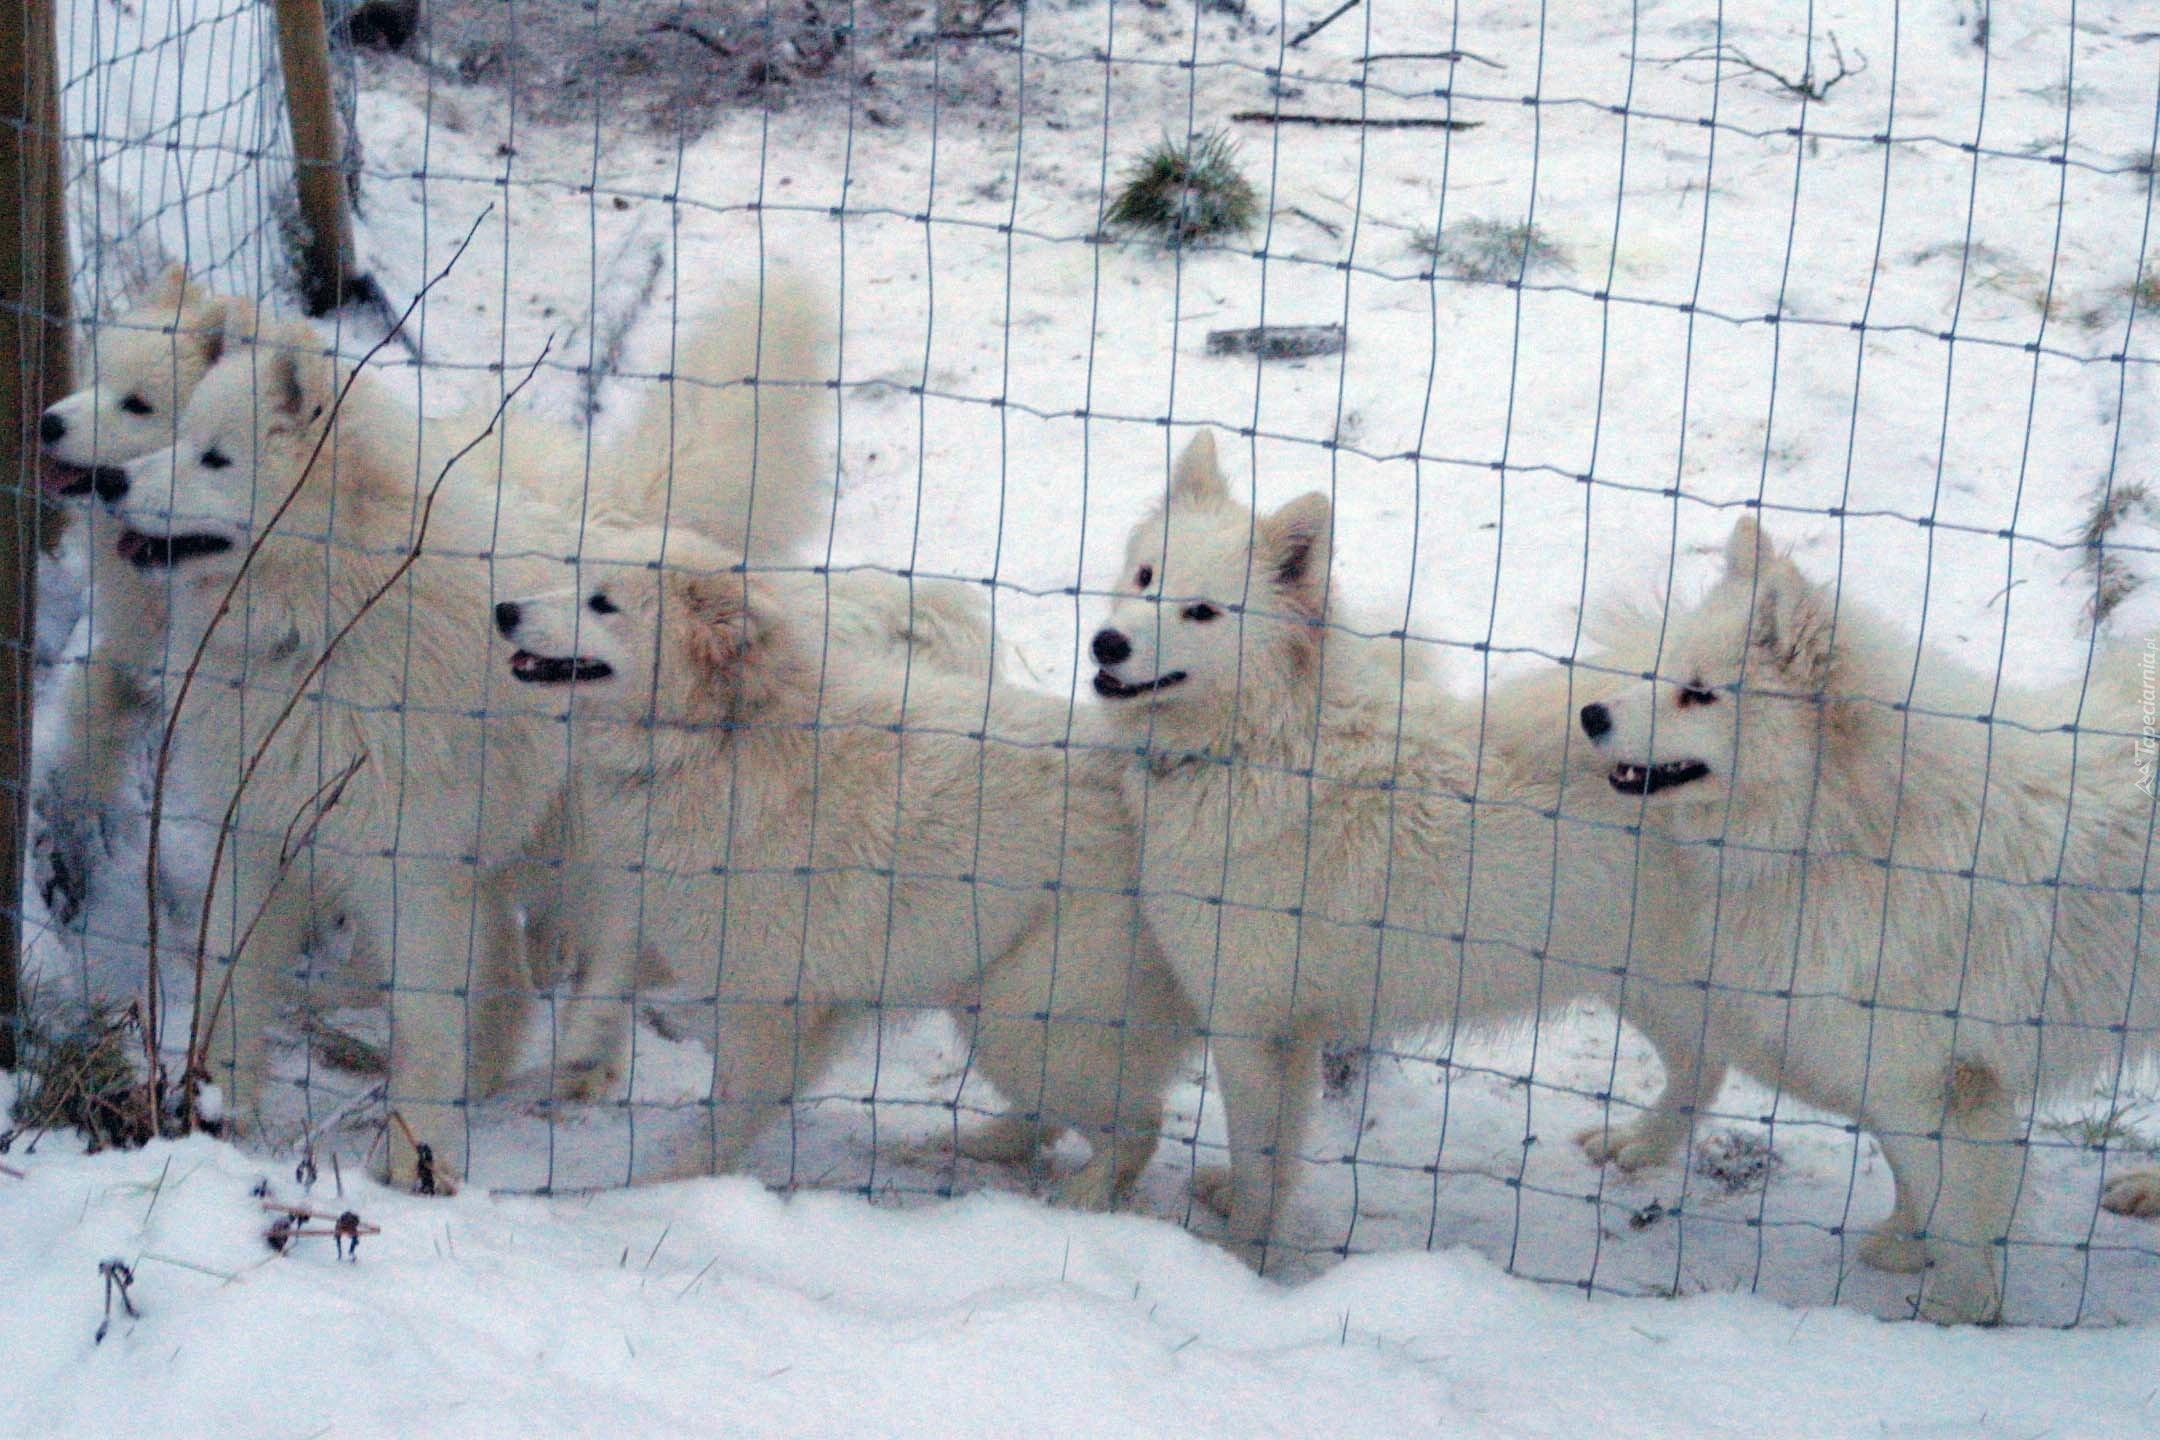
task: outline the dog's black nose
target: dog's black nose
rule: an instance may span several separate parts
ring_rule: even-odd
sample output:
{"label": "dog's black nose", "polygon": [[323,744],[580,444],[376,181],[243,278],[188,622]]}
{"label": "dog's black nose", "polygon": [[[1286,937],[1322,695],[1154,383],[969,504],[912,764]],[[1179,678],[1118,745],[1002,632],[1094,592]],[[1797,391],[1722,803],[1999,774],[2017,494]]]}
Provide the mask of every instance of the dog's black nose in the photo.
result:
{"label": "dog's black nose", "polygon": [[117,503],[128,495],[131,486],[124,468],[112,466],[99,466],[93,471],[92,484],[96,498],[108,504]]}
{"label": "dog's black nose", "polygon": [[1603,703],[1591,703],[1582,707],[1579,714],[1582,729],[1590,739],[1597,740],[1610,732],[1613,727],[1609,709]]}
{"label": "dog's black nose", "polygon": [[1096,633],[1092,640],[1091,652],[1098,665],[1108,666],[1120,664],[1131,656],[1132,648],[1129,639],[1115,628],[1104,628]]}
{"label": "dog's black nose", "polygon": [[48,411],[41,416],[39,426],[39,434],[41,442],[48,445],[57,443],[66,437],[68,427],[64,418]]}
{"label": "dog's black nose", "polygon": [[504,601],[496,604],[494,608],[494,616],[497,627],[506,636],[511,635],[521,622],[521,607],[514,602]]}

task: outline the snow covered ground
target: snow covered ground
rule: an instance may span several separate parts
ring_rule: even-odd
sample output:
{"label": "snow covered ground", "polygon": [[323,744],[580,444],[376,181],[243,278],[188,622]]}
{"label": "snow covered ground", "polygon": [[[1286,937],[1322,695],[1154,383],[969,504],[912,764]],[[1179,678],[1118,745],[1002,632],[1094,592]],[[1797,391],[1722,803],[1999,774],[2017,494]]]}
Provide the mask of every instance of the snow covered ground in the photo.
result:
{"label": "snow covered ground", "polygon": [[[1337,496],[1339,582],[1380,625],[1428,638],[1461,687],[1576,648],[1579,606],[1699,586],[1740,505],[1758,501],[1804,564],[1978,666],[2038,684],[2077,673],[2092,582],[2074,541],[2114,464],[2124,484],[2151,474],[2157,346],[2131,291],[2156,272],[2149,226],[2160,42],[2138,3],[1912,3],[1549,5],[1368,0],[1294,51],[1284,42],[1331,7],[1238,13],[1086,2],[1031,6],[1020,38],[947,47],[973,83],[959,99],[866,85],[855,104],[737,114],[683,145],[632,129],[535,126],[486,91],[401,60],[363,66],[364,254],[398,304],[479,233],[415,320],[430,411],[492,395],[554,342],[534,403],[593,423],[599,464],[628,387],[664,366],[670,323],[776,263],[821,278],[844,314],[832,559],[988,579],[1015,670],[1067,695],[1125,535],[1195,425],[1231,431],[1226,458],[1270,503],[1318,486]],[[1221,1151],[1196,1059],[1130,1217],[1074,1218],[1022,1199],[1045,1179],[952,1159],[949,1136],[992,1104],[945,1021],[897,1022],[878,1057],[862,1046],[753,1160],[784,1201],[742,1179],[556,1199],[501,1193],[425,1203],[361,1183],[369,1080],[319,1068],[266,1157],[202,1141],[79,1160],[52,1140],[0,1182],[0,1322],[21,1365],[1,1391],[0,1433],[974,1433],[1044,1424],[1092,1432],[2108,1435],[2150,1432],[2149,1333],[2160,1317],[2160,1232],[2095,1210],[2098,1180],[2160,1135],[2147,1076],[2134,1094],[2066,1097],[2039,1133],[2010,1261],[2010,1319],[2085,1330],[1946,1335],[1899,1323],[1908,1283],[1858,1266],[1849,1239],[1889,1205],[1880,1152],[1842,1125],[1736,1081],[1703,1138],[1740,1154],[1625,1180],[1592,1170],[1569,1137],[1656,1088],[1655,1062],[1608,1016],[1584,1013],[1543,1030],[1373,1060],[1369,1093],[1326,1108],[1297,1212],[1302,1238],[1355,1256],[1288,1289],[1251,1279],[1210,1247],[1186,1182]],[[1472,130],[1235,125],[1271,217],[1248,241],[1212,250],[1095,244],[1106,187],[1141,146],[1248,110],[1467,120]],[[511,1104],[475,1115],[476,1179],[500,1192],[616,1186],[693,1110],[702,1053],[645,1035],[632,1111],[543,1117]],[[339,1268],[321,1240],[267,1262],[251,1187],[310,1129],[343,1154],[346,1188],[384,1234]],[[1266,321],[1346,325],[1345,357],[1284,364],[1208,356],[1204,332]],[[114,895],[86,956],[70,936],[40,939],[49,973],[124,989],[138,917]],[[1546,247],[1522,276],[1433,264],[1415,242],[1532,225]],[[1827,35],[1859,69],[1808,102],[1758,75],[1673,59],[1720,41],[1797,76],[1812,27],[1817,81],[1834,71]],[[145,1314],[93,1348],[101,1258],[136,1260]],[[2113,624],[2139,640],[2153,608],[2140,597]]]}

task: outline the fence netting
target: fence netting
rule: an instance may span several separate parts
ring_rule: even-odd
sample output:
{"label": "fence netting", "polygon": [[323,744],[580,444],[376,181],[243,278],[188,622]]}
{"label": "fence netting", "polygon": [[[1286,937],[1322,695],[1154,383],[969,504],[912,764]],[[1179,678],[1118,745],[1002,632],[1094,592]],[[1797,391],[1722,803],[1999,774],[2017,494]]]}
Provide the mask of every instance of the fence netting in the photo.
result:
{"label": "fence netting", "polygon": [[[296,308],[297,212],[274,8],[248,0],[65,0],[60,30],[67,206],[97,466],[42,583],[33,857],[23,891],[30,1040],[108,1053],[121,1087],[160,1057],[167,1095],[282,1163],[372,1165],[510,1190],[581,1191],[722,1169],[902,1203],[992,1189],[1104,1204],[1222,1238],[1231,1162],[1279,1181],[1269,1269],[1307,1274],[1339,1255],[1466,1246],[1537,1282],[1630,1294],[1744,1290],[1907,1315],[1924,1246],[1999,1263],[2007,1317],[2047,1325],[2153,1318],[2160,1133],[2146,921],[2154,739],[2152,219],[2160,37],[2136,4],[1638,5],[1113,3],[329,0],[364,301],[309,321]],[[1225,1128],[1226,1065],[1287,1076],[1241,1097],[1284,1128]],[[1917,1198],[1903,1245],[1868,1238],[1893,1207],[1893,1161]],[[1701,1091],[1655,1143],[1656,1097],[1681,1068]],[[1179,462],[1203,432],[1216,442],[1221,492]]]}

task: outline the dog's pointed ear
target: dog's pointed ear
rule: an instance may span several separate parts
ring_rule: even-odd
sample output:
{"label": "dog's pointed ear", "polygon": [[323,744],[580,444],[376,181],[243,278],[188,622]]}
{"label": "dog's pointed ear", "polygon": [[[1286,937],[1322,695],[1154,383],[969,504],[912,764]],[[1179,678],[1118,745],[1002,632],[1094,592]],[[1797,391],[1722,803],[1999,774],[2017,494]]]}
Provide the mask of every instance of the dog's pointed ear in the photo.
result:
{"label": "dog's pointed ear", "polygon": [[1175,462],[1170,492],[1172,499],[1179,502],[1202,505],[1220,503],[1228,498],[1228,489],[1220,468],[1216,443],[1211,429],[1202,429],[1191,440]]}
{"label": "dog's pointed ear", "polygon": [[310,423],[325,414],[334,400],[339,381],[337,363],[321,352],[320,343],[312,330],[300,325],[285,325],[263,336],[265,350],[262,365],[261,392],[277,418],[288,423]]}
{"label": "dog's pointed ear", "polygon": [[228,301],[226,297],[211,295],[198,307],[182,312],[182,342],[192,348],[195,357],[205,371],[219,362],[228,351],[228,335],[232,325],[232,309],[241,302]]}
{"label": "dog's pointed ear", "polygon": [[1836,597],[1831,590],[1809,579],[1790,559],[1766,558],[1756,575],[1750,641],[1760,656],[1800,688],[1819,691],[1827,686],[1835,664]]}
{"label": "dog's pointed ear", "polygon": [[763,584],[755,576],[733,570],[684,575],[672,591],[685,613],[688,661],[693,669],[692,692],[705,697],[717,713],[733,714],[763,698],[761,653],[769,648],[778,621]]}
{"label": "dog's pointed ear", "polygon": [[1772,539],[1753,513],[1746,513],[1736,520],[1724,544],[1726,575],[1731,578],[1752,577],[1764,561],[1777,555]]}
{"label": "dog's pointed ear", "polygon": [[155,306],[176,311],[189,301],[201,294],[200,289],[189,282],[187,268],[182,264],[175,263],[169,266],[161,275],[151,293],[150,300]]}
{"label": "dog's pointed ear", "polygon": [[1317,611],[1325,595],[1329,570],[1332,504],[1324,492],[1312,492],[1286,504],[1263,520],[1259,558],[1268,580],[1285,595],[1303,602],[1305,608]]}

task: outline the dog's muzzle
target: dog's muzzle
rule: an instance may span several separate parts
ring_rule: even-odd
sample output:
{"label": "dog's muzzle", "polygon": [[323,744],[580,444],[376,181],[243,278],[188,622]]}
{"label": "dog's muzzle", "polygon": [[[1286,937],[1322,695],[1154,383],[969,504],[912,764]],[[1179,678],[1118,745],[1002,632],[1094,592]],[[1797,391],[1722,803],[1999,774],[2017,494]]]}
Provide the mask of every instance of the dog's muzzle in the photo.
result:
{"label": "dog's muzzle", "polygon": [[1612,788],[1622,793],[1648,796],[1664,790],[1686,785],[1707,777],[1711,773],[1708,765],[1699,761],[1676,761],[1647,767],[1630,763],[1618,764],[1610,773],[1608,779]]}
{"label": "dog's muzzle", "polygon": [[130,529],[123,532],[115,546],[121,557],[138,570],[172,568],[191,560],[230,551],[235,543],[228,537],[203,533],[157,536]]}
{"label": "dog's muzzle", "polygon": [[1125,682],[1106,670],[1099,670],[1092,683],[1097,694],[1105,699],[1127,699],[1174,687],[1187,679],[1186,671],[1172,671],[1144,682],[1134,683]]}
{"label": "dog's muzzle", "polygon": [[574,657],[541,656],[521,649],[513,653],[509,662],[513,677],[524,683],[539,684],[556,684],[602,680],[613,676],[612,667],[603,661]]}

